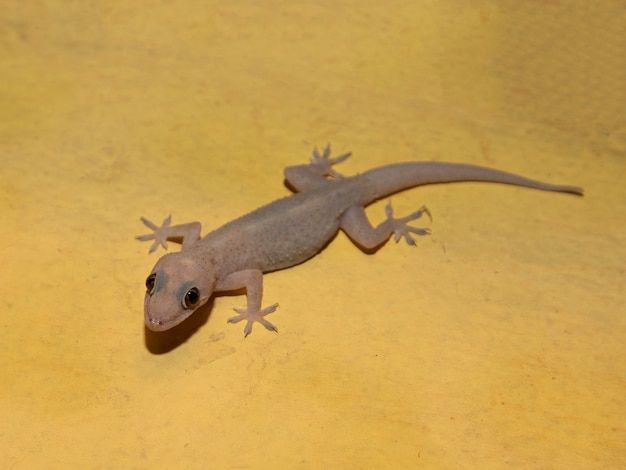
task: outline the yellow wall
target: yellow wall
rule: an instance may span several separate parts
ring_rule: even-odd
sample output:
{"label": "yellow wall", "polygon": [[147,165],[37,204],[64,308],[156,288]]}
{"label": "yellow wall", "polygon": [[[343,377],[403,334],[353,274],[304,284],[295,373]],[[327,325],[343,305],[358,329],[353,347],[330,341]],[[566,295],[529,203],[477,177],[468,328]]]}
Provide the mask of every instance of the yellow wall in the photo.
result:
{"label": "yellow wall", "polygon": [[[626,328],[624,296],[626,255],[626,35],[624,2],[410,1],[263,2],[175,1],[28,2],[5,0],[0,19],[0,367],[0,468],[617,468],[626,465]],[[225,323],[245,298],[225,295],[169,333],[153,334],[143,327],[144,280],[157,258],[132,237],[145,232],[140,215],[158,221],[171,213],[176,223],[198,220],[208,230],[289,192],[283,185],[282,167],[307,161],[312,147],[331,141],[335,150],[355,152],[340,170],[349,175],[380,164],[409,160],[459,161],[497,167],[549,181],[585,186],[585,198],[494,185],[470,184],[425,187],[394,196],[394,209],[403,215],[426,203],[433,213],[432,236],[420,240],[417,248],[389,243],[373,256],[364,255],[341,233],[323,253],[304,265],[265,276],[265,304],[281,303],[271,318],[280,329],[275,335],[259,327],[245,340],[240,326]],[[384,200],[368,210],[374,221],[382,220]]]}

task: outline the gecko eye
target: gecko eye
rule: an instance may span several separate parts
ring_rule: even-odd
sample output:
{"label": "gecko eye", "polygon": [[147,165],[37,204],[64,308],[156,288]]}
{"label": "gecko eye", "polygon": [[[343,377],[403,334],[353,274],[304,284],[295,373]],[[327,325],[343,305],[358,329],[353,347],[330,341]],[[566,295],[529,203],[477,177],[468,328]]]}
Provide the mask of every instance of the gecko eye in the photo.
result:
{"label": "gecko eye", "polygon": [[152,294],[155,286],[156,280],[156,273],[151,273],[146,280],[146,284],[147,292],[148,294]]}
{"label": "gecko eye", "polygon": [[183,299],[182,304],[183,308],[188,309],[192,308],[198,303],[200,299],[200,295],[199,291],[196,287],[192,287],[194,288],[189,289],[185,295]]}

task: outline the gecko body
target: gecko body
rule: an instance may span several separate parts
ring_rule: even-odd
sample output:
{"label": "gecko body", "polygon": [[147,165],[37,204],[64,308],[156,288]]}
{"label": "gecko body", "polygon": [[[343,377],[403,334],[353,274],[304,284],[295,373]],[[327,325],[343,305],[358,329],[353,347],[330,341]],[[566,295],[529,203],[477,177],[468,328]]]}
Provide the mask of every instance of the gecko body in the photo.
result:
{"label": "gecko body", "polygon": [[543,190],[583,195],[582,188],[541,182],[498,170],[466,164],[434,162],[408,162],[383,166],[352,177],[343,177],[331,167],[345,160],[349,153],[330,159],[330,148],[326,147],[323,154],[314,149],[310,164],[285,168],[285,178],[296,193],[268,204],[226,224],[201,238],[201,227],[199,222],[170,226],[171,218],[166,218],[160,227],[142,217],[144,224],[152,229],[153,233],[137,237],[140,241],[154,240],[151,252],[161,245],[167,249],[167,240],[181,240],[181,251],[167,254],[159,259],[147,279],[144,303],[145,326],[154,331],[166,330],[184,321],[216,292],[246,289],[247,307],[233,309],[239,314],[229,319],[232,324],[246,320],[244,332],[247,337],[256,321],[272,332],[277,328],[264,318],[276,309],[278,303],[262,309],[263,273],[291,267],[316,255],[342,229],[362,250],[371,251],[383,244],[393,234],[396,242],[402,237],[411,245],[416,244],[411,234],[425,235],[431,232],[427,229],[412,227],[408,223],[430,213],[425,206],[405,217],[395,218],[390,204],[385,208],[387,219],[373,228],[365,214],[364,207],[379,199],[415,186],[462,181],[479,181],[508,184]]}

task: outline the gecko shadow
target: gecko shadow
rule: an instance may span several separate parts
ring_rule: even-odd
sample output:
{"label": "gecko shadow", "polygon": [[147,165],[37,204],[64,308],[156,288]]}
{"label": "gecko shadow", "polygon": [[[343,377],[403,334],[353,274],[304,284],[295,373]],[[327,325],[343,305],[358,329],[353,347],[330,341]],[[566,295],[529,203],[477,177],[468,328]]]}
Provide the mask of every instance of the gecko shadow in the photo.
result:
{"label": "gecko shadow", "polygon": [[214,300],[212,296],[207,303],[195,311],[191,316],[181,323],[172,328],[165,331],[157,332],[150,330],[144,325],[144,340],[146,348],[153,354],[163,354],[167,353],[183,344],[197,332],[203,325],[207,323],[214,305]]}
{"label": "gecko shadow", "polygon": [[[243,297],[245,303],[246,296],[245,288],[214,293],[206,304],[196,310],[193,314],[178,325],[170,329],[160,332],[156,332],[149,329],[144,325],[144,339],[146,347],[151,353],[156,355],[165,354],[175,349],[184,343],[203,327],[208,321],[214,306],[214,299],[217,297]],[[238,303],[234,302],[235,306]],[[228,325],[232,327],[235,325]]]}

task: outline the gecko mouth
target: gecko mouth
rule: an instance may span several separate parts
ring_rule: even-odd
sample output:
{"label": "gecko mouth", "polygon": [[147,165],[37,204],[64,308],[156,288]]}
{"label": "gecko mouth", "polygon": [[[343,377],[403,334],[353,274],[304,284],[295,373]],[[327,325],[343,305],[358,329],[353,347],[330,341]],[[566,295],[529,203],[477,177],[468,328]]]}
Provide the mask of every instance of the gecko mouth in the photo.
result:
{"label": "gecko mouth", "polygon": [[191,315],[192,311],[188,311],[174,318],[167,320],[159,320],[159,319],[150,317],[148,313],[145,314],[145,323],[148,329],[155,332],[164,331],[172,328],[182,322]]}

